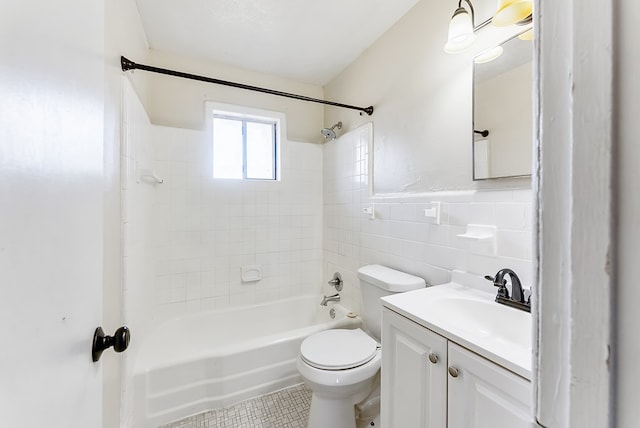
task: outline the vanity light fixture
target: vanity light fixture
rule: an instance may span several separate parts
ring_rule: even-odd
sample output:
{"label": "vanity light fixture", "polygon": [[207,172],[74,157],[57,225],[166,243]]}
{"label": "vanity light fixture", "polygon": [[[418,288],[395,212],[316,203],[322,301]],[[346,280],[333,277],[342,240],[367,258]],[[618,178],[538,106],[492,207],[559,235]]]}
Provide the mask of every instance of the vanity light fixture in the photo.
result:
{"label": "vanity light fixture", "polygon": [[486,63],[496,59],[502,54],[504,50],[502,46],[496,46],[496,47],[488,49],[484,51],[479,54],[474,58],[474,63],[479,64]]}
{"label": "vanity light fixture", "polygon": [[477,37],[474,33],[474,10],[470,0],[463,0],[468,4],[469,11],[462,6],[462,0],[459,0],[458,7],[454,12],[450,22],[447,42],[444,47],[444,52],[451,54],[461,53],[471,46]]}
{"label": "vanity light fixture", "polygon": [[493,25],[500,27],[516,24],[517,25],[526,25],[532,22],[533,0],[498,0],[496,12],[492,19]]}
{"label": "vanity light fixture", "polygon": [[532,28],[527,31],[524,32],[519,35],[518,36],[519,39],[525,41],[529,41],[533,40],[533,28]]}

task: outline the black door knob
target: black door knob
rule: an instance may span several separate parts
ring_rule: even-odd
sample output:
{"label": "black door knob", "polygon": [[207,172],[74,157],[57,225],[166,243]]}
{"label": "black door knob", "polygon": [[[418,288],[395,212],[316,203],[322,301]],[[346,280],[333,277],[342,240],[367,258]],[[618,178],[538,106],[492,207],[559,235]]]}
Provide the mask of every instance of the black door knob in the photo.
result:
{"label": "black door knob", "polygon": [[122,326],[116,330],[113,336],[106,335],[101,327],[96,328],[93,339],[92,352],[92,356],[93,362],[97,362],[100,358],[103,351],[113,346],[115,352],[120,353],[127,349],[130,341],[130,329],[126,326]]}

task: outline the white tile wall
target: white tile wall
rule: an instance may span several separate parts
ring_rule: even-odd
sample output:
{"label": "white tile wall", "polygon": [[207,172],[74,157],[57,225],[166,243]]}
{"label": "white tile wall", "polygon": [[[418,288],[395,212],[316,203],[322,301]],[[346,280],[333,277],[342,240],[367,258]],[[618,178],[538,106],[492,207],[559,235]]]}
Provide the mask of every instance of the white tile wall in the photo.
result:
{"label": "white tile wall", "polygon": [[[371,197],[369,193],[369,152],[371,126],[362,127],[322,146],[295,142],[282,142],[282,180],[277,182],[218,180],[212,178],[211,148],[204,132],[150,125],[141,105],[126,112],[127,131],[126,145],[123,149],[123,217],[125,317],[144,332],[149,324],[186,313],[258,302],[317,292],[321,287],[326,294],[334,291],[325,284],[334,271],[340,271],[346,281],[342,301],[356,311],[360,311],[360,292],[356,272],[359,267],[371,263],[379,263],[424,277],[430,284],[447,282],[453,268],[481,275],[495,273],[499,268],[509,267],[517,271],[526,286],[531,283],[531,247],[532,211],[530,190],[445,193],[396,197]],[[492,224],[498,227],[496,256],[476,254],[466,242],[457,237],[469,223]],[[240,274],[242,265],[261,265],[263,279],[256,283],[242,283]],[[138,168],[151,168],[166,181],[161,186],[137,181]],[[433,201],[442,201],[442,224],[436,225],[422,213]],[[376,219],[370,220],[362,209],[374,205]]]}
{"label": "white tile wall", "polygon": [[[422,195],[403,195],[399,197],[371,197],[369,190],[369,151],[372,126],[366,125],[324,145],[323,193],[324,279],[328,279],[334,271],[340,271],[345,281],[343,301],[356,311],[360,311],[360,291],[356,273],[358,267],[373,263],[378,263],[423,277],[431,284],[448,282],[452,268],[480,275],[495,274],[501,267],[510,267],[516,271],[526,287],[531,285],[532,231],[532,196],[530,190],[519,190],[472,192],[452,192]],[[464,233],[468,223],[497,225],[497,256],[479,254],[465,241],[455,236]],[[441,224],[437,225],[424,216],[424,208],[431,208],[430,201],[441,201]],[[368,206],[375,206],[375,219],[371,220],[361,211]],[[333,291],[325,285],[324,292]]]}
{"label": "white tile wall", "polygon": [[153,308],[151,304],[154,286],[153,230],[151,221],[153,214],[154,186],[147,183],[139,183],[139,168],[149,168],[152,163],[152,150],[150,134],[151,124],[142,104],[128,80],[125,76],[122,80],[123,100],[122,122],[121,173],[122,270],[123,314],[123,322],[131,329],[133,338],[132,344],[123,356],[124,367],[123,386],[123,415],[128,418],[133,414],[131,407],[133,401],[132,397],[133,367],[140,344],[153,325]]}
{"label": "white tile wall", "polygon": [[152,308],[149,302],[149,297],[152,293],[154,277],[152,248],[153,244],[153,228],[149,219],[153,218],[152,210],[154,195],[154,186],[139,181],[139,169],[150,168],[152,163],[152,151],[150,135],[151,125],[143,106],[127,78],[123,78],[123,133],[121,153],[121,206],[123,265],[123,305],[124,322],[138,335],[144,336],[152,322]]}
{"label": "white tile wall", "polygon": [[[318,292],[322,275],[322,149],[320,145],[283,141],[281,149],[282,181],[213,180],[212,175],[211,148],[206,134],[199,131],[153,126],[151,130],[154,153],[153,166],[157,174],[165,179],[165,183],[157,188],[153,205],[155,276],[154,293],[154,317],[160,320],[186,313],[230,306],[247,304]],[[242,265],[261,265],[263,279],[254,283],[242,283],[240,270]]]}

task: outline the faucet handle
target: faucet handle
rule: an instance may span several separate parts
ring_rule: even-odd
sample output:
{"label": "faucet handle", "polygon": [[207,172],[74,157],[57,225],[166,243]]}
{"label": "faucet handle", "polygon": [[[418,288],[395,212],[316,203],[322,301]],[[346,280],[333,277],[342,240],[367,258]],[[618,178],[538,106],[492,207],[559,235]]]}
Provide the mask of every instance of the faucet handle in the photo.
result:
{"label": "faucet handle", "polygon": [[335,272],[332,279],[328,281],[328,284],[336,288],[337,292],[342,291],[343,287],[343,281],[340,273],[339,272]]}
{"label": "faucet handle", "polygon": [[506,286],[507,282],[506,279],[503,279],[502,283],[500,283],[496,282],[496,277],[493,277],[489,275],[485,275],[484,278],[487,280],[491,281],[495,287],[498,287],[498,296],[507,299],[509,299],[509,292]]}

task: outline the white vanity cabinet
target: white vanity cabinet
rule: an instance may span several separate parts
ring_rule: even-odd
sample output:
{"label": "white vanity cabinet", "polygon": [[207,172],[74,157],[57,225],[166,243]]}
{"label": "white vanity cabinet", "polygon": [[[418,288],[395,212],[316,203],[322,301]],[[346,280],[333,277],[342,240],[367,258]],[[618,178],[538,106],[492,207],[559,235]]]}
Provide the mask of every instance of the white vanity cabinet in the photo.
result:
{"label": "white vanity cabinet", "polygon": [[450,341],[448,347],[448,367],[449,375],[447,396],[448,400],[448,428],[531,428],[531,383],[525,379],[486,359]]}
{"label": "white vanity cabinet", "polygon": [[384,307],[382,321],[382,338],[383,342],[382,353],[381,404],[381,426],[388,428],[442,428],[446,427],[447,411],[447,339],[385,308]]}
{"label": "white vanity cabinet", "polygon": [[382,318],[382,358],[381,425],[386,428],[531,428],[531,385],[529,381],[498,365],[464,348],[440,335],[385,307]]}

